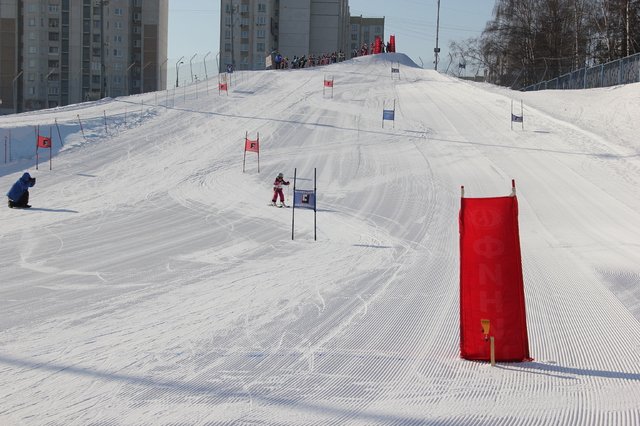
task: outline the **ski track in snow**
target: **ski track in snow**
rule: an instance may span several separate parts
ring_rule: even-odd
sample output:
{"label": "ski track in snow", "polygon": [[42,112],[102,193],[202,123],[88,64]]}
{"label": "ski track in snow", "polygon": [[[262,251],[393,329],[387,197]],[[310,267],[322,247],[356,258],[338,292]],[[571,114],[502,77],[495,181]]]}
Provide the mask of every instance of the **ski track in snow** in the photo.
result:
{"label": "ski track in snow", "polygon": [[[460,81],[412,66],[404,55],[379,55],[316,69],[237,73],[228,97],[198,86],[0,118],[16,128],[89,117],[86,141],[77,131],[54,159],[54,170],[39,169],[32,193],[33,211],[0,210],[0,262],[4,277],[0,293],[0,424],[441,425],[635,425],[640,424],[640,293],[637,288],[640,275],[640,161],[636,126],[613,116],[598,127],[593,101],[566,108],[580,93],[523,93]],[[461,184],[471,197],[507,195],[513,178],[517,183],[531,362],[489,365],[459,359],[459,285],[458,216]],[[296,239],[291,241],[291,209],[268,208],[273,178],[281,170],[292,183],[296,167],[299,188],[313,189],[313,169],[317,168],[317,241],[313,240],[313,211],[295,209]],[[525,129],[509,129],[508,115],[510,102],[525,97]],[[244,135],[261,136],[260,174],[255,153],[247,153],[246,173],[242,173]],[[25,161],[0,167],[3,187],[12,184]],[[627,97],[616,97],[631,117],[640,87],[631,84]],[[381,109],[396,99],[397,120],[382,127]],[[102,114],[121,114],[125,108],[129,116],[105,132]],[[322,81],[327,72],[335,77],[335,96],[323,96]],[[390,65],[401,60],[401,80],[391,80]],[[607,100],[620,93],[598,92]],[[292,201],[292,187],[284,193]]]}

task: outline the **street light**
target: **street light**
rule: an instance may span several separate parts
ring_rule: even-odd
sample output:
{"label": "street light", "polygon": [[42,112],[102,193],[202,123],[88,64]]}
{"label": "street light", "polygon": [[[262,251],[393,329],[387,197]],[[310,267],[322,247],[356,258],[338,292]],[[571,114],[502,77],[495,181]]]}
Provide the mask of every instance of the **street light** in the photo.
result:
{"label": "street light", "polygon": [[440,50],[439,45],[438,47],[439,37],[439,22],[440,4],[440,0],[438,0],[437,5],[437,17],[436,38],[436,47],[434,48],[435,58],[435,71],[437,71],[438,65],[438,61]]}
{"label": "street light", "polygon": [[211,51],[209,51],[204,57],[203,61],[205,73],[205,79],[208,79],[208,76],[206,64],[206,60],[207,56],[211,54]]}
{"label": "street light", "polygon": [[140,94],[144,93],[143,92],[144,80],[144,69],[148,66],[152,64],[152,61],[151,61],[144,65],[141,71],[141,83]]}
{"label": "street light", "polygon": [[[162,67],[168,62],[168,58],[166,58],[161,64],[159,68],[159,75],[160,83],[161,83],[162,79]],[[159,84],[158,85],[158,90],[160,90],[162,89],[161,84]],[[166,80],[165,82],[165,89],[166,87]]]}
{"label": "street light", "polygon": [[14,100],[13,101],[14,110],[17,114],[18,111],[17,98],[17,84],[16,84],[19,77],[23,74],[23,70],[21,70],[12,81],[13,89]]}
{"label": "street light", "polygon": [[135,61],[131,63],[126,70],[126,87],[125,89],[127,97],[129,94],[130,96],[129,89],[129,82],[130,78],[129,73],[130,69],[137,63]]}
{"label": "street light", "polygon": [[194,79],[192,67],[192,61],[197,55],[197,53],[193,55],[190,60],[190,65],[191,79],[192,84],[194,80]]}
{"label": "street light", "polygon": [[181,60],[185,58],[184,57],[183,55],[176,63],[176,83],[175,87],[179,87],[179,64],[185,63]]}

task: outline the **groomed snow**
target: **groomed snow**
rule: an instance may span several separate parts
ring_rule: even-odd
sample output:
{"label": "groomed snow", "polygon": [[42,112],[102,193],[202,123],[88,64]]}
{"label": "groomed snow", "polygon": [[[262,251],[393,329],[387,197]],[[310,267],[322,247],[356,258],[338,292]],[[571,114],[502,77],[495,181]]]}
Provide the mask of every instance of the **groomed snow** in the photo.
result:
{"label": "groomed snow", "polygon": [[[172,90],[0,118],[0,142],[11,128],[13,160],[0,166],[0,187],[6,191],[25,169],[37,178],[29,211],[0,208],[0,425],[258,425],[639,425],[640,417],[640,85],[580,91],[516,92],[488,85],[468,83],[416,67],[405,55],[388,53],[315,69],[234,73],[230,93],[219,96],[215,79]],[[462,184],[468,197],[509,195],[513,178],[517,188],[531,362],[490,365],[460,359],[458,214]],[[313,211],[295,209],[296,240],[291,240],[291,210],[269,207],[272,180],[280,170],[291,180],[296,167],[299,188],[313,189],[313,171],[317,168],[317,242],[313,238]],[[39,170],[35,170],[33,137],[36,124],[54,139],[53,170],[49,170],[48,152],[41,150]],[[242,172],[244,134],[261,135],[260,174],[255,153],[247,153],[246,173]],[[524,128],[509,121],[512,99],[517,111],[524,100]],[[396,100],[396,121],[382,124],[382,108]],[[336,79],[333,98],[322,90],[325,76]],[[390,66],[400,62],[400,80],[391,80]],[[58,121],[65,144],[61,148],[54,122]]]}

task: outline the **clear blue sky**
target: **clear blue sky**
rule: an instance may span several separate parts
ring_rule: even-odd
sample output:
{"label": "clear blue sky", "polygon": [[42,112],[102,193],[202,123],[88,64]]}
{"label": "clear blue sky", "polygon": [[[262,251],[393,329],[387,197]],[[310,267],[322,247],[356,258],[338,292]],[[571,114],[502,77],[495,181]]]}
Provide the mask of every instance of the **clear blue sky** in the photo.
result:
{"label": "clear blue sky", "polygon": [[[425,68],[433,68],[436,34],[437,0],[349,0],[352,15],[361,15],[371,17],[385,16],[385,38],[394,33],[396,37],[397,51],[408,54],[419,66],[423,63]],[[186,64],[195,53],[201,61],[208,52],[212,52],[207,60],[215,61],[219,46],[220,0],[169,0],[169,44],[168,49],[169,63],[175,63],[180,56],[185,56]],[[438,69],[444,72],[449,62],[447,46],[451,40],[461,41],[480,35],[487,21],[491,19],[495,0],[441,0],[440,9],[439,45],[442,50]]]}

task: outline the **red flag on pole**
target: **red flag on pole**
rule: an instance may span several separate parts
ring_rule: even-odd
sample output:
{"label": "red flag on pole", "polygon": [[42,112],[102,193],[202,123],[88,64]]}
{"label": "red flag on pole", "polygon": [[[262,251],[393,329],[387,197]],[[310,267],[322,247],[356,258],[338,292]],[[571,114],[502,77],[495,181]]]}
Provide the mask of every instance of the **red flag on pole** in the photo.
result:
{"label": "red flag on pole", "polygon": [[495,338],[495,360],[500,361],[530,361],[528,342],[518,220],[518,205],[515,191],[511,196],[488,198],[462,198],[459,218],[460,240],[460,346],[462,358],[474,360],[490,360],[490,338]]}
{"label": "red flag on pole", "polygon": [[248,137],[245,141],[245,151],[255,152],[259,152],[259,139],[255,140],[249,140]]}
{"label": "red flag on pole", "polygon": [[324,80],[324,86],[327,87],[333,87],[333,80]]}
{"label": "red flag on pole", "polygon": [[51,142],[51,138],[43,136],[38,136],[37,147],[40,148],[51,148],[52,146]]}

